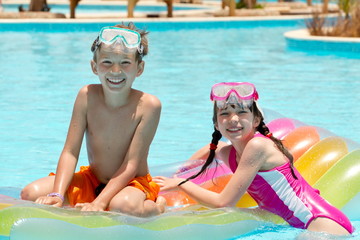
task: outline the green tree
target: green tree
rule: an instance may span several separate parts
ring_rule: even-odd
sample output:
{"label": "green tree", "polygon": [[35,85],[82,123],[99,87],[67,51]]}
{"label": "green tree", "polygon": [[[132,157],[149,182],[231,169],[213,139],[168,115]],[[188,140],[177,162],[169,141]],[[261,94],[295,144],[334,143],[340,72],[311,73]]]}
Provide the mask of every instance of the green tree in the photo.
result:
{"label": "green tree", "polygon": [[350,13],[354,6],[355,5],[359,3],[359,0],[338,0],[338,5],[341,11],[342,10],[344,12],[346,20],[347,19],[351,18],[350,17]]}

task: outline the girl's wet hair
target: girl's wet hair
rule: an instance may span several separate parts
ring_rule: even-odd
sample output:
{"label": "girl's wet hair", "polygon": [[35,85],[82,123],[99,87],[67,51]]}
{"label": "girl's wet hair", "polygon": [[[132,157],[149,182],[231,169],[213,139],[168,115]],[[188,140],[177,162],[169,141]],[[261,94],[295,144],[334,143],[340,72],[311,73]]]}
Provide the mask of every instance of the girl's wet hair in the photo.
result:
{"label": "girl's wet hair", "polygon": [[[260,119],[260,123],[256,130],[260,133],[265,136],[267,136],[274,142],[276,146],[289,160],[291,168],[291,172],[294,178],[298,179],[294,171],[293,161],[293,157],[290,152],[286,149],[281,140],[273,136],[272,135],[269,129],[264,122],[264,118],[261,112],[257,106],[256,102],[254,102],[250,108],[255,117],[259,117]],[[179,186],[184,183],[190,180],[195,178],[204,172],[211,164],[215,159],[216,162],[215,155],[215,150],[216,149],[212,148],[207,159],[201,169],[198,173],[188,178],[180,183]],[[212,135],[212,139],[211,143],[217,145],[222,136],[220,132],[215,128],[214,127],[214,131]],[[214,110],[213,121],[214,125],[216,124],[217,120],[217,107],[215,102],[214,106]]]}

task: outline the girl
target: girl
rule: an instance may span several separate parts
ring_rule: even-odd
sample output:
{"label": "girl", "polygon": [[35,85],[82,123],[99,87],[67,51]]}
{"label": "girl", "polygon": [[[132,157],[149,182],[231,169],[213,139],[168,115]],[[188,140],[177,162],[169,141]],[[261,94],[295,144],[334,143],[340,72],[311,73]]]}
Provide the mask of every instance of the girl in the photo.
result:
{"label": "girl", "polygon": [[[263,120],[263,115],[257,104],[258,94],[253,84],[244,82],[243,83],[234,82],[214,84],[211,91],[211,100],[215,101],[213,118],[214,128],[213,138],[210,147],[210,153],[205,163],[199,173],[187,179],[159,177],[153,178],[161,187],[161,191],[179,188],[199,202],[212,207],[233,207],[247,190],[260,207],[280,216],[292,226],[319,232],[324,232],[337,235],[349,235],[354,230],[349,220],[342,212],[331,205],[319,195],[319,191],[310,186],[293,166],[293,157],[282,144],[280,140],[273,137]],[[234,173],[230,181],[220,193],[211,192],[189,181],[204,172],[209,165],[213,162],[214,158],[222,160],[227,164]],[[232,145],[217,145],[222,135],[230,141]]]}

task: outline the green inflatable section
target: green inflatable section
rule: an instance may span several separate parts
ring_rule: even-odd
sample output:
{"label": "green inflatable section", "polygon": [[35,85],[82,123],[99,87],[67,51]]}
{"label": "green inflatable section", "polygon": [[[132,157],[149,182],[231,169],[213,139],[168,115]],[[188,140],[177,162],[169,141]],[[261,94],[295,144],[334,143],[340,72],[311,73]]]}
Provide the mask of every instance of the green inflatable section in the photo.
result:
{"label": "green inflatable section", "polygon": [[[185,225],[197,224],[218,225],[225,225],[231,223],[248,220],[259,221],[263,221],[277,223],[285,222],[279,217],[266,211],[257,208],[253,209],[244,209],[228,208],[207,210],[199,205],[194,205],[181,211],[167,213],[156,217],[148,218],[140,218],[124,215],[119,213],[103,212],[83,212],[76,210],[64,209],[47,206],[42,206],[30,204],[28,206],[24,205],[17,205],[0,210],[0,235],[5,236],[9,236],[11,228],[15,223],[34,218],[48,220],[53,219],[79,226],[89,228],[99,228],[123,225],[129,225],[144,229],[159,231],[167,230]],[[40,232],[43,226],[39,225],[37,228]]]}
{"label": "green inflatable section", "polygon": [[[11,240],[65,240],[74,240],[78,239],[95,240],[134,239],[159,240],[185,240],[205,239],[218,240],[229,239],[252,232],[256,229],[268,224],[253,220],[245,220],[240,222],[236,222],[223,225],[215,225],[199,224],[181,225],[183,226],[161,231],[157,231],[145,229],[129,225],[124,225],[109,227],[93,229],[84,228],[77,225],[71,224],[53,219],[26,219],[18,223],[12,228],[11,235]],[[46,226],[46,229],[41,229],[41,226]]]}
{"label": "green inflatable section", "polygon": [[321,196],[331,203],[335,206],[341,209],[353,198],[360,192],[360,148],[346,155],[342,158],[334,165],[315,183],[314,187],[321,191]]}

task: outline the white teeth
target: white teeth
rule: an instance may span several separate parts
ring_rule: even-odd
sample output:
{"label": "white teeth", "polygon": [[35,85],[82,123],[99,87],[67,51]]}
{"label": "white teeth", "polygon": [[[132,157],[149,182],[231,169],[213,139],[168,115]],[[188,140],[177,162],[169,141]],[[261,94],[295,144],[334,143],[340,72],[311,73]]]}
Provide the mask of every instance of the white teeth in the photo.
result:
{"label": "white teeth", "polygon": [[232,128],[228,129],[228,131],[235,132],[235,131],[239,131],[242,129],[240,128]]}
{"label": "white teeth", "polygon": [[122,79],[118,78],[108,78],[108,82],[109,81],[113,83],[119,83],[123,81],[125,79],[121,78]]}

